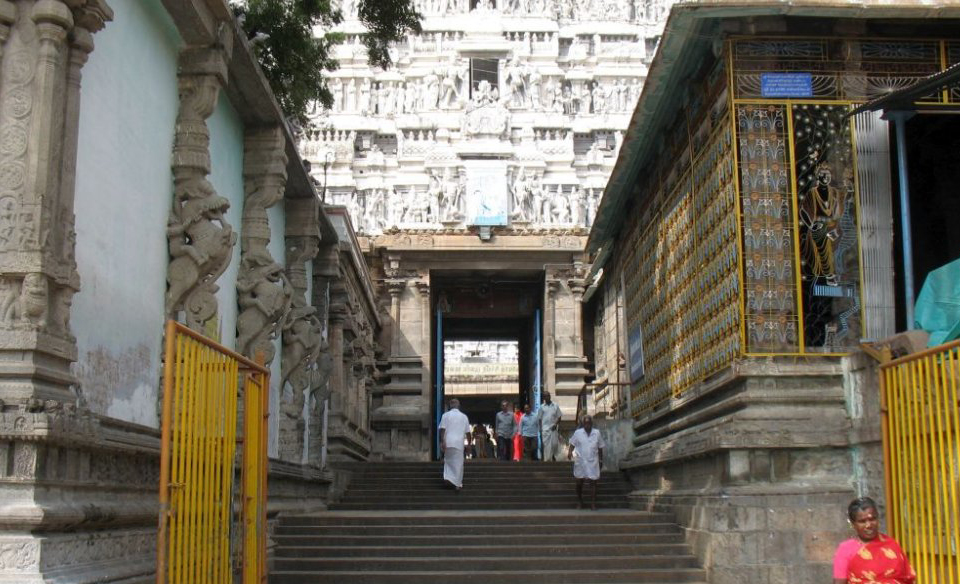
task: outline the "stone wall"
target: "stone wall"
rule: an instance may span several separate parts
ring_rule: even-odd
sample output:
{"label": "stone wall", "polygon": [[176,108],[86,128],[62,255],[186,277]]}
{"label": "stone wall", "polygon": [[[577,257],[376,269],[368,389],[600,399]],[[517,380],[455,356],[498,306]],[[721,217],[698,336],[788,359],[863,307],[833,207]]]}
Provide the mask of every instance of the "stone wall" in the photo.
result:
{"label": "stone wall", "polygon": [[[0,362],[0,582],[153,582],[158,514],[161,334],[164,318],[174,318],[252,358],[261,355],[272,370],[271,454],[281,458],[270,465],[271,518],[288,509],[322,509],[331,478],[321,470],[323,446],[322,405],[327,384],[327,302],[315,304],[312,261],[321,240],[334,247],[338,238],[319,206],[315,189],[293,145],[293,138],[245,39],[224,3],[199,1],[167,3],[156,0],[122,3],[116,15],[104,0],[0,0],[0,109],[2,208],[0,232]],[[352,281],[336,285],[370,288],[365,273],[343,275]],[[99,54],[94,48],[94,34],[113,26]],[[90,58],[92,71],[81,92],[81,70]],[[373,339],[377,327],[372,325],[356,336]],[[120,47],[135,40],[145,47]]]}
{"label": "stone wall", "polygon": [[836,545],[850,534],[845,515],[846,506],[854,496],[882,494],[882,458],[879,454],[878,378],[874,367],[863,354],[844,358],[787,359],[783,358],[742,359],[689,394],[637,419],[635,426],[637,445],[621,464],[636,487],[631,496],[634,507],[674,512],[714,584],[739,583],[822,582],[831,580],[830,565]]}

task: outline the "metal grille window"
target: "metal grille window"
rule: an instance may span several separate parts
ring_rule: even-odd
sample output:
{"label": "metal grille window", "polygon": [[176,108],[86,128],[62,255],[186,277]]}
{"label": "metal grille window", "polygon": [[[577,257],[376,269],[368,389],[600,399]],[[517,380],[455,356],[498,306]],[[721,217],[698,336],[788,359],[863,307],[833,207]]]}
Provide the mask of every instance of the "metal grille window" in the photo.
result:
{"label": "metal grille window", "polygon": [[471,97],[473,97],[481,82],[485,81],[489,83],[490,91],[496,88],[499,93],[499,59],[475,58],[470,59],[470,77]]}

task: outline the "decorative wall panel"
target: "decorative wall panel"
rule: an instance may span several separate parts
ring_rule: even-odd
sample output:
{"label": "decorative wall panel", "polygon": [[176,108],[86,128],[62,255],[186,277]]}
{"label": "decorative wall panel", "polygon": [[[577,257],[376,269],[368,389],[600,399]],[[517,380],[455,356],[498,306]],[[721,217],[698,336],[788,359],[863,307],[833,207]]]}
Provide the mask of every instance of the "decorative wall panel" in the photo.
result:
{"label": "decorative wall panel", "polygon": [[807,104],[792,106],[801,268],[801,290],[804,320],[804,344],[807,351],[842,351],[858,345],[862,332],[860,294],[860,276],[857,202],[852,138],[847,105],[820,105]]}
{"label": "decorative wall panel", "polygon": [[638,238],[638,269],[635,274],[625,274],[628,328],[639,325],[643,332],[645,376],[633,389],[632,404],[634,416],[650,409],[672,397],[679,397],[685,390],[726,365],[741,352],[736,206],[732,136],[727,117],[708,121],[719,129],[694,157],[692,169],[681,177],[659,213]]}
{"label": "decorative wall panel", "polygon": [[787,107],[780,105],[750,105],[737,106],[737,116],[743,239],[743,259],[746,347],[748,353],[787,353],[800,351],[798,310],[796,292],[795,220],[791,197],[787,132]]}
{"label": "decorative wall panel", "polygon": [[[735,97],[739,99],[763,99],[761,78],[764,73],[779,72],[802,72],[811,74],[811,94],[802,97],[817,99],[852,100],[868,100],[914,83],[920,78],[941,71],[941,47],[940,41],[930,40],[766,39],[734,40],[733,51],[735,74]],[[942,97],[934,94],[929,101],[939,102]]]}

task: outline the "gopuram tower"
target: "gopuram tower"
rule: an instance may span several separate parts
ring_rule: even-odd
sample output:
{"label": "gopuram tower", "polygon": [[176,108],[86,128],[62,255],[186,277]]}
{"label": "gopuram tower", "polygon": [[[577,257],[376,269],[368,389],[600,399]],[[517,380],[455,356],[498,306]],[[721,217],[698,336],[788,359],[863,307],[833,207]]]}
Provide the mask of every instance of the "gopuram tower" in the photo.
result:
{"label": "gopuram tower", "polygon": [[[376,375],[358,375],[358,400],[330,404],[330,456],[426,460],[434,450],[436,421],[450,392],[444,389],[443,343],[469,339],[517,342],[519,390],[511,395],[470,395],[462,379],[455,385],[464,410],[478,423],[492,419],[500,399],[536,404],[542,391],[549,391],[563,408],[565,423],[573,424],[578,396],[591,372],[584,350],[580,305],[587,287],[584,243],[640,91],[669,7],[669,0],[417,0],[424,30],[392,48],[393,65],[388,71],[370,67],[354,0],[343,0],[345,42],[335,49],[341,67],[327,78],[334,97],[332,108],[316,110],[313,127],[305,132],[300,144],[343,238],[356,238],[372,276],[384,326]],[[341,301],[348,295],[330,288],[331,333],[347,342],[363,334],[350,323],[354,308]],[[359,419],[370,419],[370,433],[338,423],[347,407],[362,409]],[[349,350],[334,358],[350,359]],[[336,266],[318,272],[335,273]]]}

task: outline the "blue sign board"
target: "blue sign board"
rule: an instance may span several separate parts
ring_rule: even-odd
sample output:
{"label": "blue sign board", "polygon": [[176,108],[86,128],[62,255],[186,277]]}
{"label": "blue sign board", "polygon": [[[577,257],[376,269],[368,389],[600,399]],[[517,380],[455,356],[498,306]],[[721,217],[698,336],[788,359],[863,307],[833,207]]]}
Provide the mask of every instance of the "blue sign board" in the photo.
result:
{"label": "blue sign board", "polygon": [[638,382],[644,375],[644,360],[643,355],[642,332],[638,325],[630,328],[628,336],[629,365],[631,382]]}
{"label": "blue sign board", "polygon": [[763,97],[776,98],[792,98],[813,97],[812,74],[808,73],[761,73],[761,93]]}

